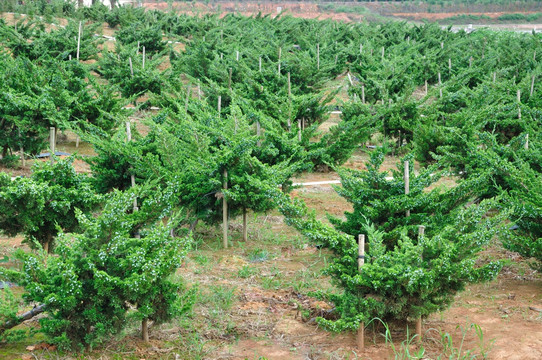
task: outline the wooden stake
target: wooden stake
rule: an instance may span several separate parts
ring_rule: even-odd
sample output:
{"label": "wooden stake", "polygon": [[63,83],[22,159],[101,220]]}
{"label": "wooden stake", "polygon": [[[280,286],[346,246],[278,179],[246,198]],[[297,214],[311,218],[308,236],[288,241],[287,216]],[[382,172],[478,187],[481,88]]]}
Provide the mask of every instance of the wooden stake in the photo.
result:
{"label": "wooden stake", "polygon": [[519,89],[517,91],[517,101],[519,106],[518,107],[518,119],[521,119],[521,106],[520,108],[521,100],[521,93]]}
{"label": "wooden stake", "polygon": [[146,68],[145,67],[145,63],[146,51],[145,46],[143,46],[142,55],[142,69]]}
{"label": "wooden stake", "polygon": [[50,161],[52,165],[54,163],[54,159],[56,144],[56,131],[55,127],[50,127]]}
{"label": "wooden stake", "polygon": [[228,83],[228,87],[231,91],[231,87],[232,73],[232,69],[230,66],[229,71]]}
{"label": "wooden stake", "polygon": [[290,72],[287,73],[287,78],[288,92],[288,96],[291,97],[291,81]]}
{"label": "wooden stake", "polygon": [[529,134],[526,134],[524,148],[526,150],[530,149],[529,148]]}
{"label": "wooden stake", "polygon": [[185,112],[187,112],[188,108],[189,100],[191,93],[191,85],[190,82],[187,86],[185,102]]}
{"label": "wooden stake", "polygon": [[221,97],[219,94],[218,99],[218,103],[217,105],[219,120],[221,116]]}
{"label": "wooden stake", "polygon": [[278,58],[278,65],[277,63],[278,71],[278,76],[280,76],[281,68],[281,47],[279,47]]}
{"label": "wooden stake", "polygon": [[80,20],[79,25],[78,38],[77,45],[77,49],[76,58],[79,62],[80,54],[80,45],[82,29],[82,23]]}
{"label": "wooden stake", "polygon": [[438,85],[441,86],[442,85],[441,78],[441,74],[439,71],[438,76]]}
{"label": "wooden stake", "polygon": [[[410,178],[409,171],[409,161],[405,161],[404,164],[404,173],[405,191],[405,195],[408,195],[409,193],[409,182]],[[407,210],[406,215],[408,218],[410,215],[410,210]]]}
{"label": "wooden stake", "polygon": [[444,49],[444,42],[441,42],[441,49]]}
{"label": "wooden stake", "polygon": [[496,72],[494,72],[493,75],[493,83],[496,83]]}
{"label": "wooden stake", "polygon": [[144,342],[148,342],[149,341],[148,330],[148,319],[146,318],[142,320],[142,339]]}
{"label": "wooden stake", "polygon": [[531,86],[530,93],[530,97],[532,97],[534,92],[535,76],[534,74],[532,77]]}
{"label": "wooden stake", "polygon": [[[358,270],[360,273],[363,265],[364,265],[365,253],[365,234],[359,234],[358,237]],[[358,350],[361,351],[364,349],[364,322],[360,322],[357,334],[357,340]]]}
{"label": "wooden stake", "polygon": [[363,46],[364,45],[360,44],[360,56],[363,52]]}
{"label": "wooden stake", "polygon": [[301,119],[298,119],[298,139],[301,143]]}
{"label": "wooden stake", "polygon": [[[228,207],[226,197],[224,193],[223,196],[223,246],[226,250],[228,247]],[[226,169],[223,173],[224,179],[223,189],[226,190],[228,189],[228,184],[227,180],[228,174]]]}
{"label": "wooden stake", "polygon": [[245,243],[248,239],[247,219],[247,209],[245,208],[243,208],[243,240]]}
{"label": "wooden stake", "polygon": [[[23,168],[26,164],[25,161],[25,157],[23,144],[21,140],[20,152],[21,156],[20,154]],[[21,138],[21,133],[19,129],[18,131],[18,136],[20,140]]]}
{"label": "wooden stake", "polygon": [[362,85],[362,103],[365,104],[365,87],[366,86]]}
{"label": "wooden stake", "polygon": [[320,47],[318,42],[317,45],[317,70],[320,70]]}
{"label": "wooden stake", "polygon": [[473,58],[472,55],[469,59],[469,67],[472,67]]}
{"label": "wooden stake", "polygon": [[[417,340],[418,344],[421,344],[423,340],[422,335],[423,337],[422,330],[422,320],[421,316],[417,318],[416,324],[416,328]],[[423,243],[423,239],[425,228],[425,226],[421,225],[418,228],[419,232],[418,237],[418,242],[419,244]],[[423,260],[423,255],[421,255],[421,259]]]}
{"label": "wooden stake", "polygon": [[201,100],[201,91],[200,82],[198,79],[198,85],[197,89],[198,93],[198,99]]}
{"label": "wooden stake", "polygon": [[429,81],[425,80],[425,94],[427,97],[428,93],[428,82]]}
{"label": "wooden stake", "polygon": [[381,50],[381,56],[383,60],[384,58],[384,56],[385,50],[383,46]]}
{"label": "wooden stake", "polygon": [[133,77],[134,73],[133,74],[133,69],[132,60],[130,56],[129,59],[129,63],[131,76]]}
{"label": "wooden stake", "polygon": [[239,51],[237,49],[236,54],[236,61],[239,61],[240,55]]}
{"label": "wooden stake", "polygon": [[442,88],[439,88],[439,95],[441,99],[443,97],[443,93]]}
{"label": "wooden stake", "polygon": [[262,58],[260,55],[259,60],[259,72],[263,71],[262,70]]}
{"label": "wooden stake", "polygon": [[365,259],[365,235],[363,234],[359,234],[358,237],[358,271],[361,271],[362,266],[364,265]]}

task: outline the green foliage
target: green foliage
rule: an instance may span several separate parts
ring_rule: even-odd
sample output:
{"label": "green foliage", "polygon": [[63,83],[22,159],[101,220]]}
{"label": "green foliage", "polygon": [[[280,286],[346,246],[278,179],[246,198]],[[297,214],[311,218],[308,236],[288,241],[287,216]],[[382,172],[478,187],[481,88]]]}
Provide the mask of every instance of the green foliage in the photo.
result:
{"label": "green foliage", "polygon": [[194,290],[186,291],[181,283],[171,281],[170,277],[179,266],[190,246],[190,237],[171,237],[169,233],[176,221],[172,219],[166,227],[161,222],[141,228],[140,238],[131,236],[135,229],[149,221],[148,213],[130,213],[136,193],[132,192],[124,194],[117,192],[111,194],[105,207],[98,217],[86,216],[78,212],[77,219],[81,226],[81,234],[61,234],[57,240],[56,252],[59,256],[47,256],[43,253],[25,253],[21,251],[16,255],[22,263],[21,271],[3,271],[11,278],[26,289],[25,300],[46,304],[48,316],[40,320],[41,330],[50,337],[51,341],[61,347],[79,350],[95,346],[123,328],[130,312],[136,311],[133,316],[161,323],[188,311],[193,303]]}
{"label": "green foliage", "polygon": [[11,236],[21,233],[25,235],[25,241],[32,246],[40,245],[47,246],[52,249],[52,243],[59,231],[76,231],[80,225],[76,215],[76,209],[86,212],[91,211],[101,201],[101,197],[94,193],[88,176],[76,173],[72,165],[73,159],[69,158],[52,164],[45,162],[34,165],[32,175],[28,178],[17,178],[12,181],[6,173],[0,173],[0,229],[5,233]]}
{"label": "green foliage", "polygon": [[28,336],[34,332],[34,328],[22,329],[4,329],[3,327],[7,324],[12,323],[16,324],[18,319],[17,313],[19,308],[20,299],[17,298],[7,284],[5,284],[3,289],[1,289],[0,294],[0,341],[7,342],[12,342],[20,340],[25,337]]}
{"label": "green foliage", "polygon": [[[336,304],[340,320],[318,319],[319,323],[333,331],[356,330],[360,323],[378,317],[386,321],[397,319],[405,320],[428,315],[449,306],[457,292],[463,290],[466,284],[489,280],[495,277],[501,265],[493,262],[479,266],[476,261],[479,252],[499,230],[500,217],[487,217],[488,212],[498,204],[494,201],[486,201],[477,206],[460,207],[443,217],[436,213],[435,220],[429,221],[428,232],[423,236],[408,234],[408,227],[400,224],[371,223],[371,218],[385,213],[379,206],[371,214],[368,208],[356,215],[361,218],[366,215],[365,224],[357,229],[356,233],[366,233],[368,248],[366,255],[366,264],[358,271],[358,245],[355,236],[346,234],[320,222],[299,203],[290,200],[274,191],[273,193],[279,204],[279,209],[286,217],[287,223],[298,229],[314,243],[330,249],[333,254],[332,262],[325,271],[342,290],[337,294],[327,294],[328,298]],[[404,188],[393,179],[387,189],[365,185],[366,193],[351,193],[353,204],[364,204],[363,198],[378,200],[381,195],[384,200],[386,192],[392,198],[393,189]],[[402,210],[401,219],[408,208],[408,202],[395,201],[395,209]],[[430,215],[416,214],[416,209],[412,208],[412,217],[421,221],[428,220]],[[424,199],[420,192],[414,189],[413,198]],[[444,209],[451,211],[455,207],[438,203]],[[420,184],[430,176],[422,174],[419,180]],[[343,179],[346,189],[352,179]],[[426,225],[423,221],[411,225]],[[384,174],[378,174],[384,182]]]}
{"label": "green foliage", "polygon": [[128,26],[123,27],[116,34],[116,38],[122,45],[126,46],[135,47],[139,44],[141,50],[144,46],[147,54],[157,53],[165,49],[165,44],[162,40],[162,29],[157,25],[151,26],[140,23],[133,23]]}

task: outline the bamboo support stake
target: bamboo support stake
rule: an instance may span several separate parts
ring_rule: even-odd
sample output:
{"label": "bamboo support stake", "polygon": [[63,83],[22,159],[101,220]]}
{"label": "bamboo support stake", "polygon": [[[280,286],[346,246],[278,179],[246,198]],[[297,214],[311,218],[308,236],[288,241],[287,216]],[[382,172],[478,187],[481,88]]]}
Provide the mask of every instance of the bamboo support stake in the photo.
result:
{"label": "bamboo support stake", "polygon": [[81,39],[82,27],[82,23],[80,20],[79,25],[78,37],[77,44],[77,50],[76,57],[79,62],[80,54],[80,45]]}
{"label": "bamboo support stake", "polygon": [[442,85],[441,78],[441,74],[439,71],[438,76],[438,85],[441,86]]}
{"label": "bamboo support stake", "polygon": [[364,45],[360,44],[360,55],[363,54],[363,46]]}
{"label": "bamboo support stake", "polygon": [[526,134],[524,148],[526,150],[530,149],[529,148],[529,134]]}
{"label": "bamboo support stake", "polygon": [[385,51],[384,47],[382,47],[381,52],[381,57],[383,61],[384,58]]}
{"label": "bamboo support stake", "polygon": [[425,80],[425,94],[427,97],[428,93],[428,82],[429,81]]}
{"label": "bamboo support stake", "polygon": [[451,58],[449,58],[448,63],[449,70],[451,73],[452,69],[452,63]]}
{"label": "bamboo support stake", "polygon": [[441,49],[444,49],[444,42],[441,42]]}
{"label": "bamboo support stake", "polygon": [[534,92],[535,76],[534,74],[532,77],[530,92],[530,97],[532,97]]}
{"label": "bamboo support stake", "polygon": [[362,103],[365,104],[365,85],[362,85]]}
{"label": "bamboo support stake", "polygon": [[[362,266],[364,265],[365,253],[365,234],[359,234],[358,237],[358,272],[361,272]],[[361,351],[364,349],[364,328],[365,330],[364,322],[360,322],[357,335],[357,340],[358,350]]]}
{"label": "bamboo support stake", "polygon": [[218,96],[218,102],[217,107],[219,119],[220,119],[221,115],[221,96]]}
{"label": "bamboo support stake", "polygon": [[302,142],[301,141],[301,119],[298,119],[298,141]]}
{"label": "bamboo support stake", "polygon": [[236,61],[239,61],[240,55],[239,51],[237,49],[236,54]]}
{"label": "bamboo support stake", "polygon": [[[131,125],[130,121],[126,121],[126,128],[127,138],[127,142],[129,142],[132,140]],[[134,212],[138,211],[137,201],[137,197],[135,200],[134,198],[133,209]],[[135,175],[133,174],[131,174],[131,186],[134,187],[135,187]],[[136,237],[139,238],[139,234],[137,234]]]}
{"label": "bamboo support stake", "polygon": [[407,39],[407,44],[410,44],[410,36],[408,36]]}
{"label": "bamboo support stake", "polygon": [[146,51],[145,46],[143,46],[142,55],[142,69],[145,69],[145,63]]}
{"label": "bamboo support stake", "polygon": [[131,76],[133,77],[134,73],[133,74],[133,69],[132,60],[130,56],[129,59],[129,63]]}
{"label": "bamboo support stake", "polygon": [[263,71],[262,70],[262,58],[260,55],[259,60],[259,72]]}
{"label": "bamboo support stake", "polygon": [[291,97],[291,76],[289,71],[287,74],[287,78],[288,92],[288,96]]}
{"label": "bamboo support stake", "polygon": [[50,161],[52,165],[54,163],[54,159],[56,144],[56,131],[55,127],[50,127],[50,135],[49,139],[50,143]]}
{"label": "bamboo support stake", "polygon": [[[228,209],[227,200],[225,194],[223,194],[223,246],[226,250],[228,247]],[[228,189],[228,185],[227,180],[228,174],[226,169],[223,173],[224,179],[223,189],[226,190]]]}
{"label": "bamboo support stake", "polygon": [[[410,191],[409,186],[410,177],[409,170],[409,161],[405,161],[404,164],[404,173],[405,191],[405,195],[408,195]],[[410,215],[410,210],[407,210],[406,215],[408,218]]]}

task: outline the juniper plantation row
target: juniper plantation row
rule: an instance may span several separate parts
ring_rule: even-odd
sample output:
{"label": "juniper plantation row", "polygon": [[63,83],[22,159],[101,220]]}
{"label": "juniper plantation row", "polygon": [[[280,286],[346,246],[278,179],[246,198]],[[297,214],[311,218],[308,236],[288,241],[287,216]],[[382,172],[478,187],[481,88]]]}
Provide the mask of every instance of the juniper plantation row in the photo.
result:
{"label": "juniper plantation row", "polygon": [[[541,33],[494,32],[490,30],[456,31],[433,24],[342,22],[300,19],[288,16],[190,15],[131,7],[109,8],[99,3],[78,9],[73,2],[56,0],[1,4],[0,38],[0,230],[6,238],[22,237],[25,244],[6,254],[0,272],[4,285],[0,292],[0,337],[3,343],[22,343],[36,337],[54,346],[56,357],[111,348],[111,339],[137,323],[143,343],[153,341],[153,332],[159,325],[193,317],[205,285],[184,279],[179,269],[201,245],[202,236],[234,258],[257,230],[254,220],[260,214],[274,214],[327,256],[321,279],[330,286],[304,291],[303,296],[328,303],[331,310],[319,313],[310,326],[332,332],[346,332],[357,338],[357,355],[371,347],[367,335],[383,324],[409,324],[418,359],[425,355],[424,319],[451,306],[456,295],[471,284],[495,280],[504,262],[480,255],[490,247],[519,253],[533,269],[542,269],[542,158]],[[350,210],[321,218],[296,194],[294,180],[310,172],[337,173],[341,183],[333,187]],[[77,146],[88,146],[91,153],[62,156],[55,152],[56,137],[62,133],[77,134]],[[360,170],[342,166],[358,152],[369,154]],[[398,165],[390,171],[381,165],[391,156]],[[322,127],[337,112],[341,118],[330,127]],[[22,177],[15,174],[29,164],[33,165]],[[242,227],[233,230],[227,223],[238,221]],[[75,163],[84,163],[86,171],[76,171]],[[337,79],[343,79],[346,86],[335,86]],[[35,157],[49,151],[45,161]]]}

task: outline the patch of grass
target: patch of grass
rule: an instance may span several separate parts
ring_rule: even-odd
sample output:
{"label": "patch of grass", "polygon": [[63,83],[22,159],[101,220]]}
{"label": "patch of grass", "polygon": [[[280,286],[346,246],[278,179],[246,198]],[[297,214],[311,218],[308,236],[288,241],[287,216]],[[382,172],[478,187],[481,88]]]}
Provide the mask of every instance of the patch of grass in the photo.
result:
{"label": "patch of grass", "polygon": [[259,273],[259,270],[248,265],[244,265],[241,269],[238,270],[238,276],[241,278],[245,279],[250,277]]}
{"label": "patch of grass", "polygon": [[268,260],[272,257],[271,256],[270,252],[266,249],[257,248],[252,250],[247,254],[247,257],[249,261],[254,263],[259,262],[263,262]]}

